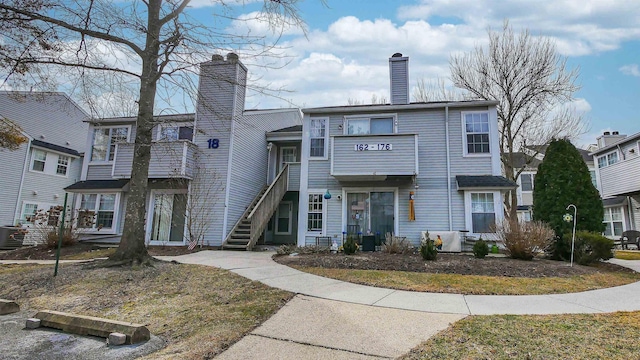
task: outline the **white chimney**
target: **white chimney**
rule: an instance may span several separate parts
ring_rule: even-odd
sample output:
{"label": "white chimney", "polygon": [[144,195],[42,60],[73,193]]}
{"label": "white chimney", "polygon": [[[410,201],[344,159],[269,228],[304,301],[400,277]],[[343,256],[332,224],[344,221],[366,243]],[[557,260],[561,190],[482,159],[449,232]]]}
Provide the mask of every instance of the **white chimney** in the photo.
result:
{"label": "white chimney", "polygon": [[390,100],[392,105],[409,104],[410,100],[409,89],[409,72],[408,65],[409,57],[403,57],[401,53],[394,53],[390,59],[389,57],[390,81]]}
{"label": "white chimney", "polygon": [[609,132],[610,131],[605,131],[602,135],[597,138],[597,142],[598,148],[603,148],[619,141],[622,140],[627,137],[627,135],[621,134],[617,131]]}

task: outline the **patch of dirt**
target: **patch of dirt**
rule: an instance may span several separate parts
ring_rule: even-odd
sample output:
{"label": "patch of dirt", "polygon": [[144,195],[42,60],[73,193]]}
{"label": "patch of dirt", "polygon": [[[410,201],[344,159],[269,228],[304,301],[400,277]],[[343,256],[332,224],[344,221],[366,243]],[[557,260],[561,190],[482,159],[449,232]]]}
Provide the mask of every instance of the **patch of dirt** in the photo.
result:
{"label": "patch of dirt", "polygon": [[[56,249],[51,249],[44,245],[29,246],[7,251],[0,251],[0,260],[55,260]],[[213,250],[218,248],[210,247],[198,247],[193,250],[188,250],[187,246],[149,246],[148,250],[151,256],[174,256],[192,253],[204,250]],[[62,258],[66,256],[89,252],[105,248],[104,247],[82,243],[77,243],[73,245],[61,248],[60,256]]]}
{"label": "patch of dirt", "polygon": [[460,254],[438,254],[437,261],[425,261],[419,254],[391,254],[380,252],[362,253],[355,255],[333,254],[320,253],[312,254],[303,254],[295,256],[275,256],[274,260],[280,264],[307,267],[372,270],[389,270],[414,272],[513,277],[540,278],[545,277],[568,277],[605,271],[633,272],[632,270],[608,263],[601,263],[596,266],[583,266],[574,264],[573,268],[566,262],[541,259],[536,259],[529,261],[520,260],[503,257],[487,257],[483,259],[476,259],[472,255]]}

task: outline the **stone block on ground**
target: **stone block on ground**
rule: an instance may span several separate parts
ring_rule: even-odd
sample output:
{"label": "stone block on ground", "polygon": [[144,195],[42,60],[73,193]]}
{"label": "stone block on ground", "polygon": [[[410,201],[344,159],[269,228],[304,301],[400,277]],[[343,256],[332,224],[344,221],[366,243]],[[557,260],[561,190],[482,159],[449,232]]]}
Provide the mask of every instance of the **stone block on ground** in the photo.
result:
{"label": "stone block on ground", "polygon": [[7,300],[3,299],[0,299],[0,315],[4,315],[14,313],[20,311],[20,308],[18,304],[14,301]]}
{"label": "stone block on ground", "polygon": [[96,336],[104,338],[109,338],[110,333],[120,333],[126,335],[126,344],[133,344],[150,340],[150,332],[144,325],[112,320],[101,318],[54,311],[39,311],[35,317],[41,320],[41,326],[58,329],[66,332],[75,334]]}
{"label": "stone block on ground", "polygon": [[26,320],[26,328],[29,329],[35,329],[40,327],[41,325],[41,320],[36,318],[30,318]]}
{"label": "stone block on ground", "polygon": [[109,346],[110,345],[114,345],[116,346],[125,344],[126,340],[126,335],[121,333],[114,333],[116,332],[109,334],[108,339]]}

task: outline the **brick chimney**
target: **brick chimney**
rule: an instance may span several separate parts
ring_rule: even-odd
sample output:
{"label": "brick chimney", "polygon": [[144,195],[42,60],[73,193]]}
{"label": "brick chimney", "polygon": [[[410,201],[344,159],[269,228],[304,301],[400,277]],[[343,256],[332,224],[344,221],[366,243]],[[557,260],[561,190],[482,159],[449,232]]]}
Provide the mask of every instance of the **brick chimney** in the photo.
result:
{"label": "brick chimney", "polygon": [[409,58],[404,56],[400,53],[394,53],[390,59],[389,57],[390,81],[390,101],[392,105],[409,104],[410,100],[409,89],[409,71],[408,66]]}

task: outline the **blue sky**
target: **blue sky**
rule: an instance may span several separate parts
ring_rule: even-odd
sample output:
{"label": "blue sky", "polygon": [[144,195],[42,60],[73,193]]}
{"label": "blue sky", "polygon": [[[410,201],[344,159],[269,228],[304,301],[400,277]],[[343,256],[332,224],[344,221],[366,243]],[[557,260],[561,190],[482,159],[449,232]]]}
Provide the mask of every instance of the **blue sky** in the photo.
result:
{"label": "blue sky", "polygon": [[[287,65],[280,69],[266,69],[255,66],[248,59],[249,70],[256,82],[290,90],[282,96],[298,106],[345,105],[349,98],[369,102],[372,95],[388,97],[388,57],[397,51],[410,57],[410,79],[412,87],[419,78],[432,79],[447,79],[449,75],[448,62],[450,54],[468,51],[487,42],[486,27],[500,28],[504,19],[509,19],[516,30],[528,28],[533,35],[550,37],[555,40],[560,53],[566,56],[571,67],[579,67],[582,89],[575,94],[574,106],[584,113],[590,124],[590,131],[577,140],[582,145],[595,141],[596,136],[607,130],[617,130],[628,135],[640,131],[638,112],[640,108],[640,7],[636,1],[594,0],[561,0],[542,2],[519,0],[393,0],[327,0],[324,7],[320,1],[306,0],[300,4],[301,15],[308,24],[307,36],[296,30],[287,31],[280,42],[287,57]],[[248,98],[247,106],[260,108],[286,106],[284,102],[274,98],[255,95]],[[257,19],[232,28],[240,32],[249,29],[255,32],[265,28]],[[206,0],[194,1],[194,15],[205,18],[216,8],[200,7]],[[237,9],[240,14],[259,10],[259,3],[250,4]]]}

